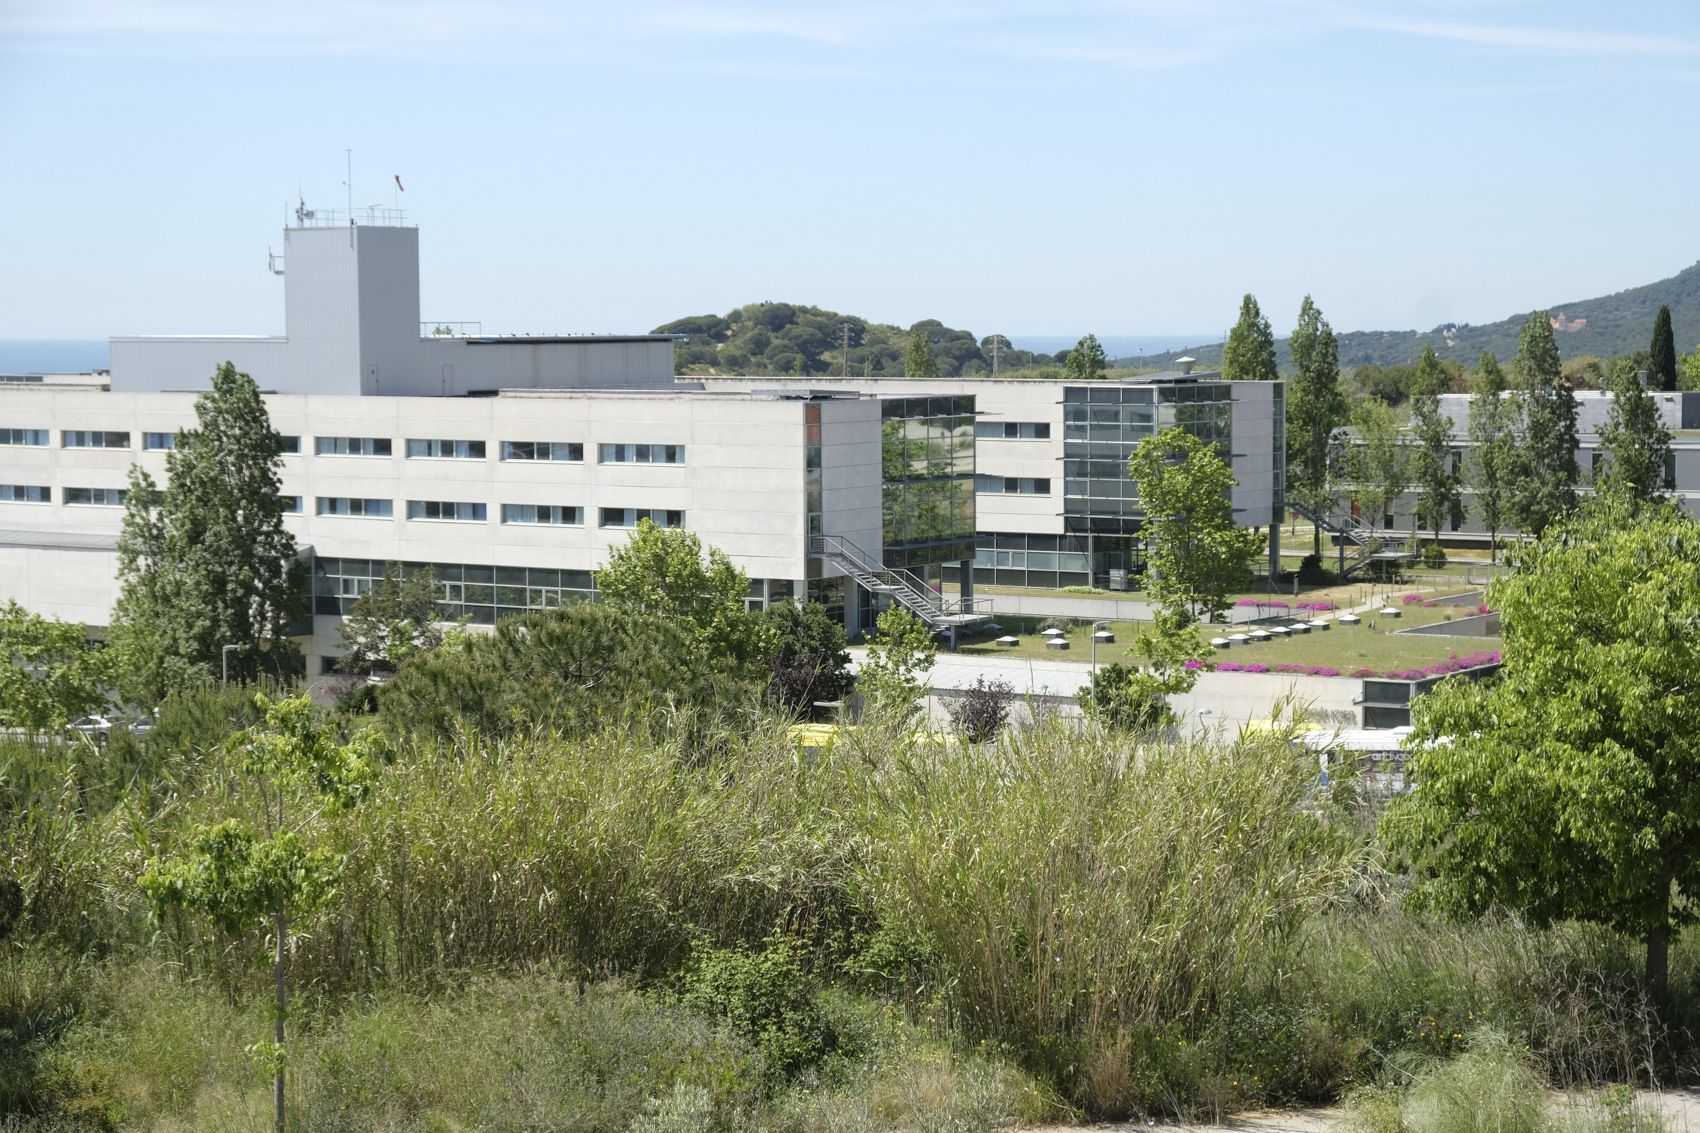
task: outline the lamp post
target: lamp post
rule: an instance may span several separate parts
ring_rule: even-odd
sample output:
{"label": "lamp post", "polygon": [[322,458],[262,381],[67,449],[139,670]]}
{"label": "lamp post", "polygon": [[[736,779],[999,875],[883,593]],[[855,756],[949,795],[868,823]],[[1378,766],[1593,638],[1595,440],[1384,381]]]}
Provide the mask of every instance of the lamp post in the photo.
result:
{"label": "lamp post", "polygon": [[221,690],[227,687],[228,681],[228,660],[230,652],[239,648],[237,644],[226,644],[221,646]]}
{"label": "lamp post", "polygon": [[1089,632],[1091,636],[1091,673],[1096,676],[1096,654],[1098,643],[1098,631],[1109,623],[1102,621],[1094,621],[1091,625]]}

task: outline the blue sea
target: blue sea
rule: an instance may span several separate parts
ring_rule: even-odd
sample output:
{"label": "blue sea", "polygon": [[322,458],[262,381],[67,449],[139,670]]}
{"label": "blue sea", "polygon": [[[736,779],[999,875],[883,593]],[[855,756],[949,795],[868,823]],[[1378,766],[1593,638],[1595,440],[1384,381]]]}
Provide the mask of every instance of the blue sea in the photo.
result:
{"label": "blue sea", "polygon": [[109,367],[109,353],[107,340],[0,340],[0,373],[15,374],[64,373],[82,373]]}
{"label": "blue sea", "polygon": [[[1158,354],[1220,341],[1220,332],[1213,332],[1153,335],[1099,335],[1098,339],[1109,357],[1116,358]],[[1060,350],[1072,348],[1081,336],[1043,335],[1017,335],[1008,335],[1012,345],[1019,349],[1054,354]]]}

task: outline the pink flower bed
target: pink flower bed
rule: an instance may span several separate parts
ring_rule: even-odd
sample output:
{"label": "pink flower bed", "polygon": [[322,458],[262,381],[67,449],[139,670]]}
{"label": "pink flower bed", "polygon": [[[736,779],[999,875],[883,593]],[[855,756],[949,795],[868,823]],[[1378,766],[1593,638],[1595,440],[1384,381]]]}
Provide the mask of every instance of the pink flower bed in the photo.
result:
{"label": "pink flower bed", "polygon": [[1267,664],[1226,662],[1216,666],[1216,670],[1222,672],[1266,673],[1272,672],[1325,677],[1337,677],[1341,675],[1340,669],[1325,666],[1290,663]]}

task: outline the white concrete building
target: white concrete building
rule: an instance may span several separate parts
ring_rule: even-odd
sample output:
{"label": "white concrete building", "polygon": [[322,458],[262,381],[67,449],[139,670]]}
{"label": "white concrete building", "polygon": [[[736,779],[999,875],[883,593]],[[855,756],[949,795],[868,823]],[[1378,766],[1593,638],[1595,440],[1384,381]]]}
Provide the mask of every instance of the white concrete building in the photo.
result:
{"label": "white concrete building", "polygon": [[[592,574],[642,517],[692,531],[752,577],[752,604],[807,597],[839,611],[853,633],[886,601],[902,601],[940,627],[984,619],[990,604],[972,597],[975,581],[1021,586],[1122,585],[1141,564],[1138,503],[1125,470],[1131,446],[1159,429],[1178,424],[1227,448],[1237,480],[1234,509],[1246,525],[1275,527],[1283,492],[1284,416],[1282,383],[1226,383],[1209,374],[1169,374],[1134,382],[740,380],[676,383],[671,336],[485,336],[420,324],[418,231],[383,209],[358,218],[301,208],[283,238],[284,335],[113,338],[109,373],[0,382],[0,598],[99,628],[111,617],[124,490],[133,462],[161,477],[177,431],[194,425],[193,401],[225,360],[257,380],[283,444],[282,485],[293,533],[313,573],[312,625],[299,627],[311,674],[337,652],[337,621],[391,562],[437,572],[448,608],[478,622],[592,596]],[[961,581],[960,598],[939,593],[945,581]]]}

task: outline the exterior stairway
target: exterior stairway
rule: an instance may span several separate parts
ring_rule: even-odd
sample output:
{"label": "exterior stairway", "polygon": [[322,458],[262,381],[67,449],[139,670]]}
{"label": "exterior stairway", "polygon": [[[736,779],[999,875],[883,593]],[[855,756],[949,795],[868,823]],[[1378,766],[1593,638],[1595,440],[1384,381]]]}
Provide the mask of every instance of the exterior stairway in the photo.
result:
{"label": "exterior stairway", "polygon": [[992,602],[981,598],[949,598],[935,590],[909,571],[885,566],[877,555],[871,555],[850,541],[837,536],[812,536],[809,541],[809,553],[837,567],[870,592],[888,594],[933,629],[952,629],[989,621],[992,616]]}
{"label": "exterior stairway", "polygon": [[1315,523],[1333,542],[1338,552],[1337,574],[1343,580],[1370,563],[1409,563],[1416,558],[1416,550],[1412,538],[1403,533],[1377,528],[1350,514],[1325,516],[1289,499],[1284,506]]}

